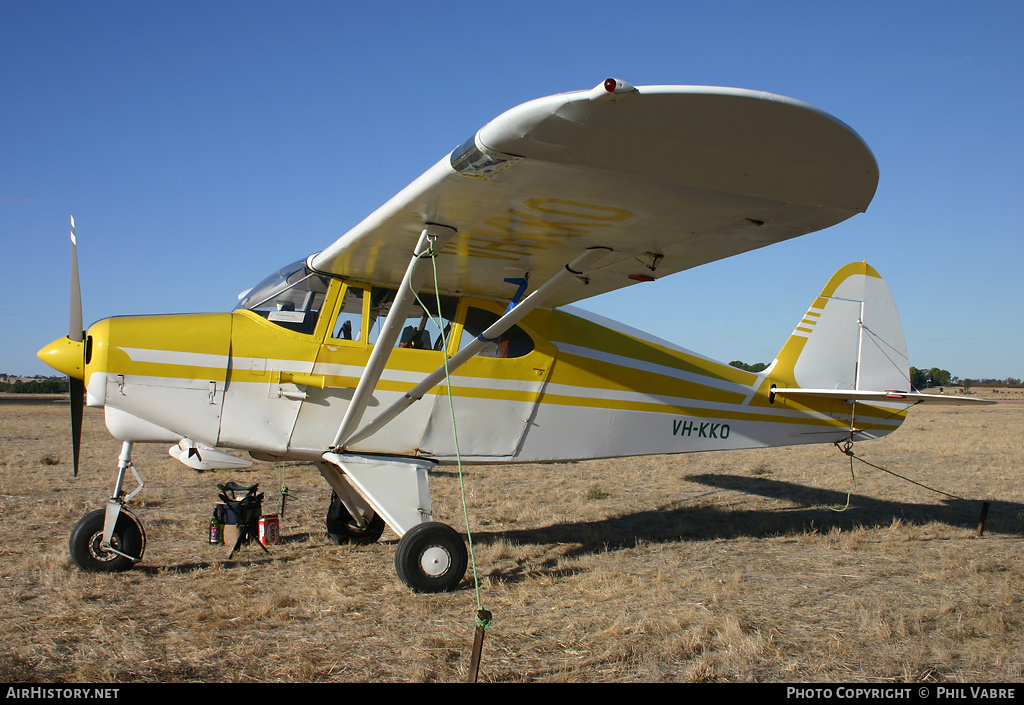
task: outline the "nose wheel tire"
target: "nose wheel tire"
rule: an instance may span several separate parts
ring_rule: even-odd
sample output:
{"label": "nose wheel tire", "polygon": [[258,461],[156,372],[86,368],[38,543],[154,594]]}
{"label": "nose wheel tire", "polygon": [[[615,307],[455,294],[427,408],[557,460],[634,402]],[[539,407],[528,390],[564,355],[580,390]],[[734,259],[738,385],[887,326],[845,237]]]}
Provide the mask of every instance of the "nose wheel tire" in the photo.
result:
{"label": "nose wheel tire", "polygon": [[99,509],[84,515],[74,528],[69,538],[69,552],[73,561],[79,569],[89,572],[118,572],[127,570],[133,566],[136,561],[126,556],[142,557],[145,541],[142,529],[135,517],[124,511],[119,514],[111,540],[110,545],[120,553],[104,549],[101,545],[103,534],[105,510]]}
{"label": "nose wheel tire", "polygon": [[415,592],[433,593],[453,590],[461,581],[467,568],[468,558],[466,546],[460,535],[448,525],[436,522],[426,522],[413,527],[400,539],[395,555],[395,567],[399,578]]}

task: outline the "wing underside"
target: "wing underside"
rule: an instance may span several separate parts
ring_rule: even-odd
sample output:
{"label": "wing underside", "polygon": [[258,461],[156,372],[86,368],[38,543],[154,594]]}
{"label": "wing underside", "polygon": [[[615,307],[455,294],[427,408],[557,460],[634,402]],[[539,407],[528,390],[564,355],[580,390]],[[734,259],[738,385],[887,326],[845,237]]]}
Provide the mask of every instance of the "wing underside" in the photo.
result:
{"label": "wing underside", "polygon": [[318,271],[382,284],[400,282],[411,251],[426,224],[441,224],[458,230],[438,258],[439,288],[445,292],[506,300],[514,289],[502,281],[529,274],[531,284],[545,281],[587,247],[607,247],[614,250],[588,278],[589,286],[566,289],[549,303],[554,306],[662,276],[828,227],[866,209],[877,186],[878,170],[872,154],[857,134],[833,117],[809,105],[780,96],[746,90],[689,86],[652,86],[617,95],[587,90],[534,100],[504,113],[308,263]]}

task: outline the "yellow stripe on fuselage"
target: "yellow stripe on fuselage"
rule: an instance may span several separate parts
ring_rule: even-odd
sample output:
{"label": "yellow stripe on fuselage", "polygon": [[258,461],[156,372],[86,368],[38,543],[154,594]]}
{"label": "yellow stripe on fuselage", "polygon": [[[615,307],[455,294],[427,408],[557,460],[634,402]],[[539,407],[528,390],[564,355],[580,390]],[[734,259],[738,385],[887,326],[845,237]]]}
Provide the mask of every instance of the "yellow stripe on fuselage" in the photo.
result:
{"label": "yellow stripe on fuselage", "polygon": [[630,360],[658,365],[676,372],[698,375],[711,381],[715,380],[748,387],[756,381],[758,375],[727,365],[718,363],[690,352],[679,349],[666,342],[661,344],[653,340],[645,340],[622,331],[613,329],[563,311],[538,311],[527,317],[526,322],[535,330],[557,347],[563,343],[613,355]]}

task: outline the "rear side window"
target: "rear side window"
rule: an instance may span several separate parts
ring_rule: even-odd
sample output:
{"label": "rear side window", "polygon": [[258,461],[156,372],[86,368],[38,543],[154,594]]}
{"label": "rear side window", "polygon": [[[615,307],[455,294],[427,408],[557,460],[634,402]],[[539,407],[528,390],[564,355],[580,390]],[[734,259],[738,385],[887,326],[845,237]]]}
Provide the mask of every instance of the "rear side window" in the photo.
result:
{"label": "rear side window", "polygon": [[[451,332],[452,325],[458,306],[458,298],[445,295],[440,296],[440,306],[438,310],[438,296],[432,292],[421,292],[411,306],[395,346],[410,349],[442,351]],[[397,293],[394,289],[373,286],[370,297],[370,328],[368,338],[368,343],[375,344]]]}
{"label": "rear side window", "polygon": [[[534,350],[534,343],[532,339],[527,333],[517,326],[513,326],[488,344],[476,355],[500,358],[513,358],[525,356]],[[499,315],[486,310],[474,307],[468,307],[459,348],[463,348],[482,334],[499,319]]]}

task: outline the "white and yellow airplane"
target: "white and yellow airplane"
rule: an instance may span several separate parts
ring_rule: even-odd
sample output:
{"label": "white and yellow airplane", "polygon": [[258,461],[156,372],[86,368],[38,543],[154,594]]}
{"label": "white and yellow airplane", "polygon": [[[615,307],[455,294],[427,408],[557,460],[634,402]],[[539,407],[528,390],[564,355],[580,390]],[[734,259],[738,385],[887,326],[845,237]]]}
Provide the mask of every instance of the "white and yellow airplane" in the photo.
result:
{"label": "white and yellow airplane", "polygon": [[[739,89],[686,86],[635,87],[612,78],[592,89],[536,99],[500,115],[328,248],[280,270],[244,294],[231,313],[107,318],[83,332],[73,220],[71,333],[39,351],[41,359],[72,378],[72,421],[77,473],[82,403],[104,408],[108,430],[123,443],[114,491],[105,508],[86,514],[72,532],[69,552],[82,570],[124,570],[142,558],[146,538],[139,519],[125,507],[145,484],[130,459],[134,442],[172,443],[171,454],[193,469],[244,467],[250,462],[220,449],[239,449],[260,460],[299,459],[315,463],[333,491],[327,531],[335,542],[374,542],[387,526],[400,536],[395,558],[397,574],[413,591],[444,591],[459,585],[467,565],[467,548],[456,530],[433,520],[428,477],[438,463],[529,463],[872,439],[895,431],[914,402],[948,399],[911,392],[903,332],[888,289],[874,269],[863,263],[842,266],[807,310],[774,362],[762,373],[745,372],[568,306],[572,302],[829,227],[867,209],[877,186],[878,169],[870,150],[850,127],[810,105],[781,96]],[[130,468],[139,486],[126,495],[122,482]],[[766,287],[785,271],[765,272]]]}

